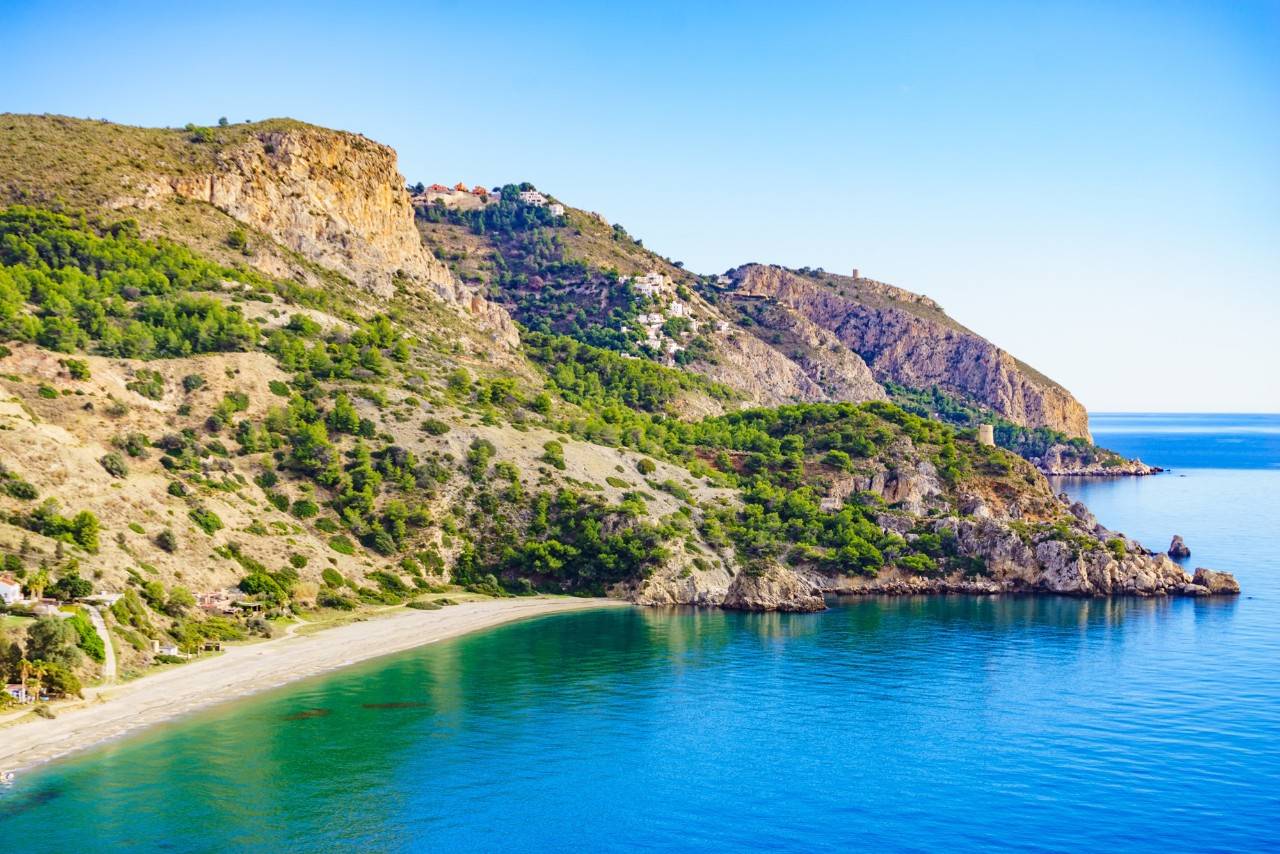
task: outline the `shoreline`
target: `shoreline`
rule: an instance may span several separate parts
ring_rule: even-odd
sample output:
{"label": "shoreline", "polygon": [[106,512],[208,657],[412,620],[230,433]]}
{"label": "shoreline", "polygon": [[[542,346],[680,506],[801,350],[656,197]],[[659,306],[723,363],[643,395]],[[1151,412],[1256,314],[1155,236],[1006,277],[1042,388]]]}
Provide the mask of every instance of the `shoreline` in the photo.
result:
{"label": "shoreline", "polygon": [[293,634],[256,644],[232,647],[218,657],[203,659],[126,683],[102,686],[84,704],[60,710],[57,718],[23,721],[0,730],[0,770],[23,771],[199,710],[240,699],[310,677],[429,644],[532,617],[601,608],[631,606],[619,600],[536,597],[469,602],[431,611],[408,609],[307,634]]}

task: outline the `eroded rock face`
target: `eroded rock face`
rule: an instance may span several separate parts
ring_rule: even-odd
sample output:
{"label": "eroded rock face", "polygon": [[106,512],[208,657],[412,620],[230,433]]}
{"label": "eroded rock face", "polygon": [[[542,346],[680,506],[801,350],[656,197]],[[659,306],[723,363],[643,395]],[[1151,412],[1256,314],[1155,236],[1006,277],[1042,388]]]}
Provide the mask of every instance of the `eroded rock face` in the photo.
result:
{"label": "eroded rock face", "polygon": [[1087,411],[1070,393],[999,348],[947,317],[932,300],[871,280],[825,275],[816,280],[776,266],[748,265],[731,272],[739,294],[776,301],[834,334],[838,340],[859,354],[880,381],[890,380],[919,389],[936,385],[949,392],[971,396],[1018,424],[1051,427],[1073,436],[1089,438]]}
{"label": "eroded rock face", "polygon": [[886,393],[864,361],[829,332],[784,306],[773,304],[758,322],[768,329],[766,337],[757,337],[747,330],[735,327],[714,334],[717,355],[714,361],[696,364],[697,371],[747,393],[754,402],[770,405],[801,401],[830,401],[861,402],[887,399]]}
{"label": "eroded rock face", "polygon": [[790,569],[777,564],[771,564],[763,572],[741,572],[734,579],[720,606],[730,610],[809,612],[820,611],[826,608],[821,592],[809,581]]}
{"label": "eroded rock face", "polygon": [[320,265],[335,270],[377,296],[392,295],[397,277],[425,286],[450,305],[470,315],[492,331],[505,347],[519,342],[508,313],[457,281],[447,267],[426,250],[413,222],[413,213],[393,149],[354,134],[300,126],[287,129],[265,129],[215,154],[215,168],[207,174],[172,177],[149,188],[148,197],[157,198],[170,193],[208,203]]}
{"label": "eroded rock face", "polygon": [[1202,587],[1213,595],[1235,595],[1241,592],[1240,585],[1231,573],[1216,571],[1204,568],[1196,568],[1193,583]]}

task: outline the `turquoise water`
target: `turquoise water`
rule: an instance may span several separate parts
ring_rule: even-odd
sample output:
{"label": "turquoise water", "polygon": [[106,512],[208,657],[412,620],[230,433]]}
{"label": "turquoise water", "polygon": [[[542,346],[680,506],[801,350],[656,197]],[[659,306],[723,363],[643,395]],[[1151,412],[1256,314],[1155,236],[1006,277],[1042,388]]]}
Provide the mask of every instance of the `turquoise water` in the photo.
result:
{"label": "turquoise water", "polygon": [[1176,472],[1153,478],[1063,484],[1090,502],[1104,523],[1161,546],[1181,532],[1194,552],[1190,563],[1235,571],[1247,594],[1231,600],[1095,600],[949,597],[850,601],[818,615],[749,615],[704,611],[623,611],[554,616],[450,641],[207,712],[29,774],[0,796],[0,840],[30,839],[36,850],[330,851],[666,849],[689,850],[799,850],[1254,851],[1276,847],[1280,821],[1280,468],[1199,469],[1143,452]]}

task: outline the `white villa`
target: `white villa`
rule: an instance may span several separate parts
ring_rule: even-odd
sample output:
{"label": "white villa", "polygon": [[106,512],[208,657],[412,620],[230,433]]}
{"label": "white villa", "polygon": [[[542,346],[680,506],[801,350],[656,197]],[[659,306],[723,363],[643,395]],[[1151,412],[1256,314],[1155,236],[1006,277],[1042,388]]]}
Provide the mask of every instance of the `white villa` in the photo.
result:
{"label": "white villa", "polygon": [[678,300],[673,300],[667,309],[670,316],[677,317],[685,317],[689,315],[688,307],[682,302]]}
{"label": "white villa", "polygon": [[563,216],[565,213],[565,209],[563,205],[559,203],[552,203],[547,207],[550,213],[555,216]]}
{"label": "white villa", "polygon": [[11,575],[5,574],[0,576],[0,602],[6,605],[13,604],[22,600],[22,590],[20,582]]}
{"label": "white villa", "polygon": [[538,207],[546,206],[547,200],[545,196],[536,190],[524,190],[519,193],[519,198],[521,202]]}
{"label": "white villa", "polygon": [[633,280],[636,291],[642,295],[651,297],[656,296],[667,288],[668,280],[666,276],[657,272],[651,272],[645,275],[637,277]]}

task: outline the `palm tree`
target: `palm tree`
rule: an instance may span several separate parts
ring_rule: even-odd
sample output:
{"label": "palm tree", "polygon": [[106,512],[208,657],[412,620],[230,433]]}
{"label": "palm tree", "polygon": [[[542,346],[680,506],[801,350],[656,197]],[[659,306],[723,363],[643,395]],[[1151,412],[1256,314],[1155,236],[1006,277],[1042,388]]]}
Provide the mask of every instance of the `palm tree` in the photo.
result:
{"label": "palm tree", "polygon": [[47,672],[47,666],[45,662],[41,660],[30,662],[29,668],[35,687],[34,697],[36,702],[40,701],[42,690],[42,681]]}
{"label": "palm tree", "polygon": [[26,579],[26,586],[33,599],[40,599],[49,582],[49,573],[42,568],[34,572]]}

